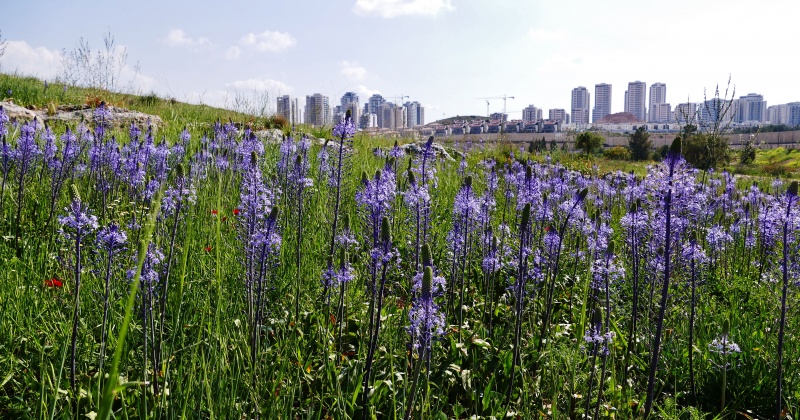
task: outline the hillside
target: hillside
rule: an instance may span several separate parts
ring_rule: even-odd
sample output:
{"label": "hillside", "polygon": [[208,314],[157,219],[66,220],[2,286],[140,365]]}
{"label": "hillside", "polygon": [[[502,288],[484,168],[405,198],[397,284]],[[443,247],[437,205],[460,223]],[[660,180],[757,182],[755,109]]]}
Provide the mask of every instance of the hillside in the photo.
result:
{"label": "hillside", "polygon": [[256,128],[273,128],[281,124],[272,116],[256,116],[201,104],[192,104],[181,102],[173,98],[162,98],[153,93],[141,95],[115,92],[100,89],[70,86],[58,83],[48,83],[37,78],[10,74],[0,74],[0,101],[11,101],[16,104],[31,109],[46,109],[54,112],[60,108],[87,105],[94,107],[103,101],[111,106],[158,116],[171,129],[180,129],[185,126],[209,124],[217,120],[225,121],[230,120],[252,124]]}

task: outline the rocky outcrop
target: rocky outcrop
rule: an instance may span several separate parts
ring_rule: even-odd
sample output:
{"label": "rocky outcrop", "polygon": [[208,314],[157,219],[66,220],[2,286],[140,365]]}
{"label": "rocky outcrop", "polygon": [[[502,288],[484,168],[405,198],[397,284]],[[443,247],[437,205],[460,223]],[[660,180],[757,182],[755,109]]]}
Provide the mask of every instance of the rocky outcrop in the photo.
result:
{"label": "rocky outcrop", "polygon": [[[15,119],[19,121],[26,121],[36,118],[46,122],[60,122],[69,124],[84,121],[91,121],[94,113],[94,108],[84,105],[63,105],[56,108],[45,109],[38,109],[34,107],[27,108],[17,105],[10,101],[0,101],[0,105],[4,110],[10,119]],[[158,126],[164,125],[160,117],[126,109],[112,106],[106,107],[110,113],[108,121],[112,126],[126,127],[133,123],[140,125],[144,125],[149,121],[151,125]]]}

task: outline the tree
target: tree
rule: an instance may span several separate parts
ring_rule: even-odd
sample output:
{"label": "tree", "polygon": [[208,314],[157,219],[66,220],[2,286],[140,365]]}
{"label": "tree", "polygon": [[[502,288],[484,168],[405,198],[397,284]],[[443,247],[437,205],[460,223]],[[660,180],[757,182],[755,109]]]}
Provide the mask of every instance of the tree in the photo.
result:
{"label": "tree", "polygon": [[644,125],[637,128],[635,132],[630,137],[628,144],[631,154],[631,158],[636,161],[647,160],[650,156],[650,150],[652,147],[652,142],[649,138],[649,134]]}
{"label": "tree", "polygon": [[593,153],[601,148],[605,139],[599,134],[590,131],[586,131],[581,133],[576,136],[576,141],[575,148],[581,150],[587,154]]}

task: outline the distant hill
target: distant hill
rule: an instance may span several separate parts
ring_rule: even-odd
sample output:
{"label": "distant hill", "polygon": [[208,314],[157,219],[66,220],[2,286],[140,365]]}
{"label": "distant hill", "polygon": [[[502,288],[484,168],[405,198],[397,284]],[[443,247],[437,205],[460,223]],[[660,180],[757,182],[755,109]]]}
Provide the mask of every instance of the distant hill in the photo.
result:
{"label": "distant hill", "polygon": [[479,119],[479,120],[484,120],[488,118],[485,116],[471,115],[465,116],[461,116],[459,115],[454,117],[450,117],[440,120],[429,123],[427,124],[442,124],[447,125],[452,123],[457,120],[464,120],[469,121]]}
{"label": "distant hill", "polygon": [[633,114],[626,112],[616,113],[607,115],[596,122],[595,124],[625,124],[644,123],[644,121],[637,119]]}

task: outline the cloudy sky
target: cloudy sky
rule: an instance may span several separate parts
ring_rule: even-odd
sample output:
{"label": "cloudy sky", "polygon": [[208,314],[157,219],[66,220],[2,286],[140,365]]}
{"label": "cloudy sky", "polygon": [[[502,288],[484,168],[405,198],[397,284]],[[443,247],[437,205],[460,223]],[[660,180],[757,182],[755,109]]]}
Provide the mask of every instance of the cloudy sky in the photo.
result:
{"label": "cloudy sky", "polygon": [[[127,65],[121,73],[127,87],[132,82],[136,89],[182,100],[232,107],[237,97],[255,102],[269,94],[272,110],[277,93],[301,97],[318,92],[329,96],[335,104],[347,90],[358,92],[362,103],[375,92],[390,100],[404,95],[425,105],[427,122],[446,116],[486,113],[486,101],[476,98],[509,95],[508,112],[516,119],[525,106],[569,109],[571,89],[580,85],[589,88],[593,107],[595,83],[612,83],[612,112],[622,111],[628,81],[666,82],[668,103],[711,97],[717,84],[724,88],[730,76],[738,97],[752,92],[762,94],[770,105],[800,100],[796,24],[800,3],[795,0],[678,0],[664,1],[620,0],[587,1],[477,0],[206,0],[70,1],[56,0],[19,1],[3,0],[0,29],[8,47],[0,62],[0,72],[17,72],[52,80],[60,74],[61,50],[74,50],[82,37],[95,50],[103,48],[103,34],[111,32],[119,49],[127,50]],[[503,100],[492,99],[489,104],[491,113],[503,110]]]}

